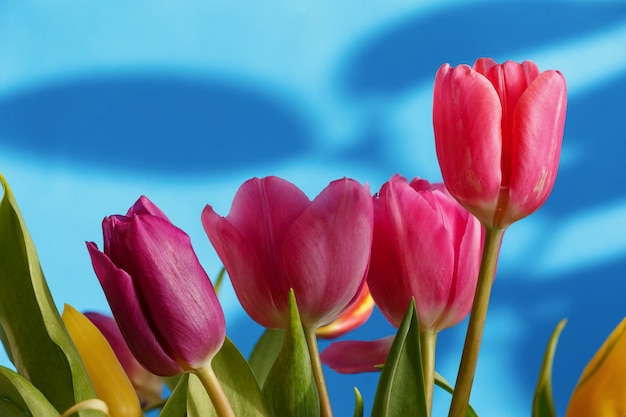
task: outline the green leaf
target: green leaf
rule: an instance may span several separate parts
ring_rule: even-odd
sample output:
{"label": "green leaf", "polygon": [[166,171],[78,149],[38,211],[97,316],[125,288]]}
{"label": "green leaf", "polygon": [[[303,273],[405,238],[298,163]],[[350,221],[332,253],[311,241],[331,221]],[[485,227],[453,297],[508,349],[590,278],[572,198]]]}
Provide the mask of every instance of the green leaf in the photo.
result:
{"label": "green leaf", "polygon": [[281,350],[265,381],[263,392],[272,416],[277,417],[297,416],[302,417],[319,417],[320,413],[319,398],[313,375],[310,358],[305,336],[293,291],[289,293],[289,320]]}
{"label": "green leaf", "polygon": [[[194,374],[189,374],[187,396],[187,417],[205,417],[217,415],[210,398],[199,378]],[[236,415],[241,415],[236,412],[233,410]]]}
{"label": "green leaf", "polygon": [[354,387],[354,390],[356,399],[355,404],[354,417],[363,417],[364,409],[362,396],[358,388]]}
{"label": "green leaf", "polygon": [[414,299],[412,300],[398,330],[381,374],[374,401],[372,412],[372,417],[404,417],[408,416],[427,417],[427,408],[425,394],[424,380],[421,359],[420,336]]}
{"label": "green leaf", "polygon": [[280,352],[284,337],[285,331],[282,329],[266,329],[265,331],[255,346],[250,356],[249,362],[260,386],[262,387],[269,372]]}
{"label": "green leaf", "polygon": [[189,374],[183,374],[178,380],[178,381],[170,396],[159,414],[159,417],[187,417],[187,395]]}
{"label": "green leaf", "polygon": [[[235,415],[239,416],[260,417],[268,417],[269,415],[261,389],[248,363],[243,356],[229,338],[227,337],[222,347],[216,356],[212,359],[212,367],[227,397]],[[217,416],[211,403],[208,414],[202,414],[209,416]]]}
{"label": "green leaf", "polygon": [[533,408],[532,417],[556,417],[556,414],[553,401],[552,386],[552,375],[553,361],[555,352],[559,337],[566,323],[564,318],[556,327],[552,334],[545,352],[538,382],[533,401]]}
{"label": "green leaf", "polygon": [[[451,385],[443,376],[436,372],[435,373],[435,384],[451,394],[453,394],[454,390]],[[468,409],[466,413],[466,417],[478,417],[477,413],[472,407],[472,406],[468,404]]]}
{"label": "green leaf", "polygon": [[[2,341],[14,364],[18,373],[26,377],[50,402],[58,411],[62,412],[79,402],[96,397],[95,393],[78,353],[63,325],[44,278],[35,248],[21,215],[12,192],[1,174],[0,181],[4,190],[4,194],[0,203],[0,289],[0,320]],[[81,416],[100,416],[101,412],[87,410],[79,412]]]}
{"label": "green leaf", "polygon": [[44,395],[22,376],[9,369],[4,367],[0,367],[0,415],[4,417],[23,417],[27,416],[46,417],[58,417],[59,413],[44,396]]}

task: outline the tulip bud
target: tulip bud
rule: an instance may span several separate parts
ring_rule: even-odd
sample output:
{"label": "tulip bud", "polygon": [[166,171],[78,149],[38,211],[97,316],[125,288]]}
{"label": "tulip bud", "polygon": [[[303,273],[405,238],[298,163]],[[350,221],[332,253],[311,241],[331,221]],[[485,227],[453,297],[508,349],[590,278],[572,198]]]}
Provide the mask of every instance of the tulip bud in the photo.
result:
{"label": "tulip bud", "polygon": [[553,187],[558,167],[566,110],[566,83],[559,71],[540,72],[534,63],[526,61],[521,64],[509,61],[499,65],[490,59],[478,59],[472,68],[464,64],[454,68],[446,63],[438,69],[434,87],[433,120],[437,155],[445,184],[451,194],[487,227],[505,228],[512,223],[536,211],[547,199]]}
{"label": "tulip bud", "polygon": [[351,304],[363,284],[370,257],[373,210],[369,188],[349,179],[338,180],[331,183],[312,202],[294,185],[276,176],[261,179],[255,178],[244,183],[236,193],[229,216],[221,217],[208,205],[202,213],[202,223],[209,238],[229,274],[235,291],[244,309],[256,321],[267,328],[284,328],[287,322],[288,307],[287,303],[290,287],[295,291],[302,321],[305,327],[313,328],[333,321]]}
{"label": "tulip bud", "polygon": [[95,325],[89,321],[86,317],[72,307],[66,304],[62,316],[63,321],[78,351],[98,397],[106,403],[111,417],[138,417],[143,416],[139,402],[132,385],[125,373],[110,345]]}
{"label": "tulip bud", "polygon": [[158,403],[162,400],[163,382],[162,378],[146,370],[136,359],[131,352],[122,335],[117,324],[113,318],[103,314],[92,312],[85,312],[84,316],[88,318],[98,329],[107,340],[131,382],[143,407],[148,407]]}
{"label": "tulip bud", "polygon": [[367,281],[373,298],[385,317],[396,327],[400,325],[411,298],[415,298],[420,331],[439,331],[457,324],[468,315],[472,305],[482,253],[482,228],[478,221],[445,192],[442,185],[431,185],[427,181],[415,179],[409,184],[405,178],[397,175],[383,185],[379,193],[374,198],[374,234],[370,267]]}
{"label": "tulip bud", "polygon": [[93,242],[87,244],[94,268],[122,334],[133,354],[144,367],[156,375],[167,376],[203,368],[208,365],[223,343],[225,336],[225,320],[211,283],[193,251],[188,235],[173,225],[157,207],[145,197],[141,197],[125,216],[117,215],[103,219],[104,252],[100,252]]}
{"label": "tulip bud", "polygon": [[624,319],[610,335],[585,368],[573,393],[568,406],[566,417],[586,417],[591,416],[614,417],[622,417],[626,415],[626,319]]}

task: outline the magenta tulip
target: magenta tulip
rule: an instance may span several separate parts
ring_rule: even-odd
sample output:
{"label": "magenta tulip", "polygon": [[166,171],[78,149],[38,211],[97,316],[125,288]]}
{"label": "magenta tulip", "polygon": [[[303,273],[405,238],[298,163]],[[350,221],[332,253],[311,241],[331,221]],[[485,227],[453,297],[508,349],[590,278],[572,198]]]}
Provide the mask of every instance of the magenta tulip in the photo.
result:
{"label": "magenta tulip", "polygon": [[103,219],[104,253],[92,242],[87,243],[93,266],[121,331],[133,354],[142,365],[154,374],[166,376],[204,368],[221,347],[225,337],[225,322],[222,310],[208,276],[201,266],[192,248],[188,235],[172,224],[162,211],[145,197],[141,197],[129,210],[126,216],[116,215]]}
{"label": "magenta tulip", "polygon": [[463,65],[453,68],[446,63],[438,69],[434,87],[433,120],[437,154],[444,181],[450,193],[487,227],[505,228],[512,223],[536,211],[547,199],[553,187],[558,168],[566,111],[566,84],[561,72],[551,70],[540,73],[536,65],[528,61],[517,63],[509,61],[498,65],[491,59],[482,58],[476,61],[473,68]]}
{"label": "magenta tulip", "polygon": [[88,318],[99,330],[108,342],[133,386],[137,394],[142,407],[150,406],[156,404],[161,401],[164,383],[162,378],[152,373],[143,367],[137,360],[131,352],[121,333],[115,320],[110,316],[94,312],[85,312],[84,316]]}
{"label": "magenta tulip", "polygon": [[288,295],[290,288],[294,290],[303,324],[307,327],[318,327],[332,321],[351,305],[363,285],[369,262],[373,223],[373,210],[369,189],[348,178],[332,182],[312,202],[295,185],[276,177],[267,177],[262,179],[254,178],[244,183],[237,192],[228,217],[221,217],[208,205],[202,213],[202,222],[209,238],[229,274],[235,291],[243,307],[254,320],[267,328],[284,328],[286,324]]}
{"label": "magenta tulip", "polygon": [[442,184],[432,185],[425,180],[415,179],[409,184],[405,178],[397,175],[384,185],[374,199],[374,234],[370,267],[367,280],[372,297],[385,316],[395,327],[399,326],[412,297],[416,300],[417,313],[421,332],[442,330],[457,324],[467,316],[472,305],[479,269],[482,251],[482,228],[478,220],[457,203],[445,190]]}

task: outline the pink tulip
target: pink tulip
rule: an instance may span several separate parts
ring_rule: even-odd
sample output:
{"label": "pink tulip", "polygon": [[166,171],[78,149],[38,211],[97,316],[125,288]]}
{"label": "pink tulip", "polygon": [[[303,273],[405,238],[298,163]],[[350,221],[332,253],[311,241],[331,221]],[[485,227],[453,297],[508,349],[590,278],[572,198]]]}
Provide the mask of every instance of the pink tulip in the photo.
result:
{"label": "pink tulip", "polygon": [[472,68],[464,64],[454,68],[447,64],[442,65],[437,72],[434,88],[433,120],[437,154],[444,181],[450,193],[487,227],[505,228],[512,223],[536,211],[546,200],[552,190],[557,172],[565,119],[566,103],[566,84],[561,72],[551,70],[540,73],[536,65],[531,62],[496,64],[492,59],[480,58]]}
{"label": "pink tulip", "polygon": [[468,315],[472,305],[482,252],[482,228],[479,222],[448,195],[442,185],[432,185],[424,180],[415,179],[409,184],[405,178],[397,175],[383,185],[379,193],[374,199],[374,234],[370,267],[367,281],[373,298],[384,315],[395,327],[399,326],[412,297],[415,297],[420,331],[438,331],[456,325]]}
{"label": "pink tulip", "polygon": [[381,366],[385,363],[395,337],[396,336],[392,335],[383,338],[371,341],[341,341],[332,343],[322,352],[320,356],[323,363],[338,373],[347,374],[352,374],[368,372],[381,372]]}
{"label": "pink tulip", "polygon": [[287,320],[288,289],[294,289],[303,324],[308,328],[318,327],[332,321],[351,305],[363,285],[369,262],[373,223],[373,210],[369,188],[349,179],[343,179],[332,182],[312,202],[295,185],[276,177],[267,177],[262,179],[254,178],[244,183],[237,192],[228,217],[221,217],[208,205],[202,213],[202,223],[209,238],[229,274],[235,291],[243,307],[254,320],[267,328],[284,328]]}
{"label": "pink tulip", "polygon": [[193,251],[188,235],[173,225],[157,207],[145,197],[141,197],[129,210],[126,216],[118,215],[105,218],[102,225],[104,234],[104,253],[99,251],[93,241],[87,244],[94,268],[123,336],[137,360],[147,369],[157,375],[168,376],[204,368],[221,347],[225,337],[225,320],[211,283]]}
{"label": "pink tulip", "polygon": [[123,337],[115,320],[110,316],[94,312],[85,312],[84,314],[98,329],[109,343],[119,361],[133,386],[137,394],[142,407],[150,406],[161,401],[163,388],[163,379],[145,369],[136,359],[131,352]]}

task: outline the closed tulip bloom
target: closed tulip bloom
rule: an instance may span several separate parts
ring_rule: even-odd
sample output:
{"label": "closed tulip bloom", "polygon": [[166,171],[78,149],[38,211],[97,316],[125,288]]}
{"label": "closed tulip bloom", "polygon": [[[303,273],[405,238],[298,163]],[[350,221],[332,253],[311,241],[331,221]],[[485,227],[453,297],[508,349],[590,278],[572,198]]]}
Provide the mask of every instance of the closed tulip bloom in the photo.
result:
{"label": "closed tulip bloom", "polygon": [[243,307],[254,320],[267,328],[284,328],[287,321],[287,304],[290,287],[294,290],[304,327],[314,328],[331,322],[350,306],[363,285],[369,262],[372,233],[373,210],[369,188],[349,179],[343,179],[332,182],[312,201],[297,187],[285,180],[275,177],[267,177],[262,179],[254,178],[245,182],[236,193],[229,216],[221,217],[208,205],[202,213],[202,223],[211,242],[229,274],[235,291]]}
{"label": "closed tulip bloom", "polygon": [[94,324],[85,316],[69,305],[65,305],[62,318],[70,336],[77,349],[98,397],[106,403],[111,417],[139,417],[143,415],[139,402],[132,385],[124,371],[110,345]]}
{"label": "closed tulip bloom", "polygon": [[622,417],[626,415],[626,319],[624,319],[615,329],[585,368],[573,393],[568,406],[566,417],[587,417],[591,416],[614,417]]}
{"label": "closed tulip bloom", "polygon": [[405,178],[397,175],[383,185],[379,193],[374,198],[374,234],[370,267],[367,281],[373,298],[387,319],[397,328],[400,324],[412,297],[415,298],[420,332],[437,331],[456,325],[468,315],[472,305],[479,269],[482,251],[482,227],[476,219],[447,194],[442,185],[431,185],[425,180],[415,179],[409,184]]}
{"label": "closed tulip bloom", "polygon": [[445,63],[437,72],[434,88],[433,120],[437,154],[444,181],[449,192],[487,227],[505,228],[512,223],[536,211],[547,199],[553,187],[558,168],[566,111],[566,84],[561,72],[550,70],[541,73],[533,62],[516,63],[511,61],[499,64],[489,58],[480,58],[472,67],[461,65],[454,68]]}
{"label": "closed tulip bloom", "polygon": [[225,337],[225,323],[224,316],[211,283],[193,251],[188,235],[172,224],[162,212],[143,195],[128,212],[126,216],[118,215],[108,217],[103,220],[104,252],[100,252],[92,241],[87,244],[94,268],[122,334],[133,354],[144,367],[156,375],[169,376],[206,367],[222,345]]}
{"label": "closed tulip bloom", "polygon": [[123,337],[115,320],[110,316],[94,312],[85,312],[84,316],[88,318],[98,329],[106,339],[111,347],[131,382],[143,407],[151,406],[161,401],[163,388],[163,379],[147,370],[139,363],[131,352]]}

